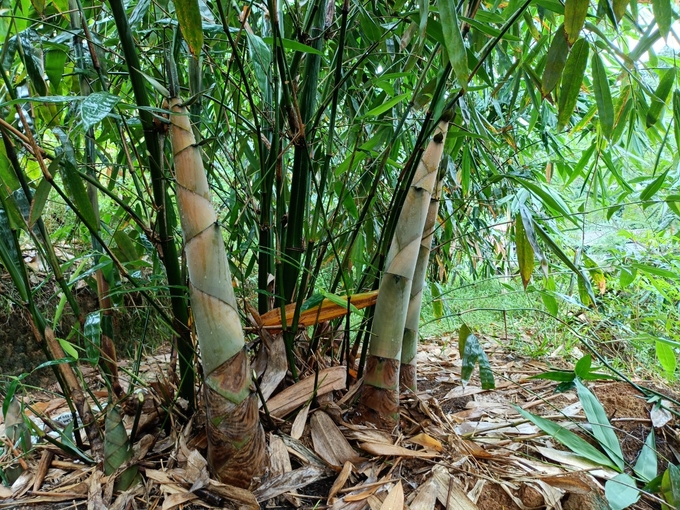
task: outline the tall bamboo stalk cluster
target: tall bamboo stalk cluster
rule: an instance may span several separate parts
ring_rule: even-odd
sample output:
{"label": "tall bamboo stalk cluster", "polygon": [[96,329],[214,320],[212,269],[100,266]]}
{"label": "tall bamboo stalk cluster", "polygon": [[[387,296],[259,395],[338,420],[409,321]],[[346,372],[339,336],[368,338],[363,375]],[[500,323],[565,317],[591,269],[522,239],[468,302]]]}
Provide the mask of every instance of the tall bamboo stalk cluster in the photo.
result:
{"label": "tall bamboo stalk cluster", "polygon": [[407,366],[402,378],[403,386],[415,389],[415,357],[417,345],[417,331],[422,299],[422,290],[428,261],[433,229],[438,209],[438,173],[448,126],[448,121],[441,121],[437,126],[418,166],[399,217],[387,259],[376,304],[360,407],[361,415],[387,429],[397,424],[399,413],[400,367]]}

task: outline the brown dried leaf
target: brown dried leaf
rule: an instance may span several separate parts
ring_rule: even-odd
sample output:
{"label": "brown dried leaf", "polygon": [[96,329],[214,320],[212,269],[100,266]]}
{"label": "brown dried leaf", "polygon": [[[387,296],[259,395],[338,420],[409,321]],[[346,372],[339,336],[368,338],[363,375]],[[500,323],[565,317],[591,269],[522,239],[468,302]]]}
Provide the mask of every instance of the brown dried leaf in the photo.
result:
{"label": "brown dried leaf", "polygon": [[300,439],[304,432],[311,403],[305,406],[297,415],[292,425],[291,430],[290,436],[296,439]]}
{"label": "brown dried leaf", "polygon": [[[272,398],[267,403],[267,407],[271,415],[278,417],[283,417],[310,400],[314,393],[314,385],[316,377],[313,373],[312,375],[287,388],[283,391]],[[345,388],[346,373],[346,367],[340,366],[335,366],[320,371],[318,375],[318,387],[316,390],[316,395],[322,395],[335,390],[340,390]]]}
{"label": "brown dried leaf", "polygon": [[162,510],[170,510],[174,508],[199,498],[196,495],[190,492],[181,493],[171,494],[165,497],[162,507]]}
{"label": "brown dried leaf", "polygon": [[442,451],[443,448],[441,442],[436,439],[425,433],[421,433],[409,439],[408,441],[422,446],[426,448],[432,449],[438,451]]}
{"label": "brown dried leaf", "polygon": [[399,480],[394,487],[390,491],[379,510],[404,510],[404,494],[402,484]]}
{"label": "brown dried leaf", "polygon": [[418,489],[417,494],[409,506],[409,510],[433,510],[435,506],[437,497],[436,496],[436,485],[431,477],[427,482],[421,485]]}
{"label": "brown dried leaf", "polygon": [[425,458],[435,458],[439,453],[420,451],[410,450],[400,446],[378,443],[365,442],[359,444],[359,447],[370,454],[382,456],[399,456]]}
{"label": "brown dried leaf", "polygon": [[477,506],[467,497],[466,493],[462,491],[455,480],[444,466],[438,465],[431,471],[433,475],[432,479],[435,485],[437,498],[442,505],[448,510],[477,510]]}
{"label": "brown dried leaf", "polygon": [[315,452],[330,465],[339,468],[346,462],[358,463],[364,460],[355,452],[339,429],[328,415],[318,410],[312,417],[310,423],[312,440]]}
{"label": "brown dried leaf", "polygon": [[345,462],[342,470],[331,487],[328,496],[328,504],[332,505],[335,496],[341,488],[342,489],[349,478],[352,470],[352,464],[349,462]]}

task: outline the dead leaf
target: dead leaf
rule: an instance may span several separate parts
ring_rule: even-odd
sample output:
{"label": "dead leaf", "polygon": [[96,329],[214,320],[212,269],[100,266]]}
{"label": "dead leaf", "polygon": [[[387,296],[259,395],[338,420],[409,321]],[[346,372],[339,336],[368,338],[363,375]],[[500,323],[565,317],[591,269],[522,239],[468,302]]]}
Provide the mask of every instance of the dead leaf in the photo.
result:
{"label": "dead leaf", "polygon": [[355,464],[362,462],[364,460],[355,452],[337,426],[327,414],[321,411],[315,412],[310,421],[311,433],[312,440],[315,452],[330,465],[339,468],[346,462],[351,462]]}
{"label": "dead leaf", "polygon": [[402,485],[400,480],[395,485],[389,492],[382,505],[379,510],[404,510],[404,494]]}
{"label": "dead leaf", "polygon": [[439,452],[443,449],[441,442],[425,433],[421,433],[415,436],[414,436],[407,441],[413,443],[423,446],[423,447],[435,450]]}
{"label": "dead leaf", "polygon": [[258,502],[262,502],[296,489],[304,487],[320,479],[328,476],[328,471],[313,465],[309,465],[290,472],[275,476],[266,480],[253,492]]}
{"label": "dead leaf", "polygon": [[327,500],[329,505],[332,505],[335,496],[341,488],[342,489],[349,478],[353,467],[351,462],[347,461],[344,465],[340,473],[331,487],[328,496]]}
{"label": "dead leaf", "polygon": [[433,510],[436,503],[436,487],[432,478],[430,478],[417,489],[417,493],[415,497],[409,505],[409,510]]}
{"label": "dead leaf", "polygon": [[162,510],[170,510],[178,506],[199,499],[196,495],[190,492],[171,494],[165,497],[162,507]]}
{"label": "dead leaf", "polygon": [[448,510],[477,510],[477,505],[473,503],[461,489],[444,466],[438,465],[432,470],[433,477],[432,479],[435,485],[437,498],[442,505]]}
{"label": "dead leaf", "polygon": [[[297,408],[309,401],[314,393],[314,386],[316,378],[313,373],[312,375],[287,388],[283,391],[275,396],[267,402],[267,407],[271,415],[277,417],[282,418]],[[316,390],[316,395],[322,395],[337,390],[345,389],[346,371],[346,367],[340,366],[335,366],[320,371],[318,375],[318,387]]]}
{"label": "dead leaf", "polygon": [[375,443],[365,442],[358,445],[363,450],[371,454],[381,456],[400,456],[407,457],[430,458],[438,457],[438,453],[412,450],[399,446],[380,443]]}
{"label": "dead leaf", "polygon": [[291,430],[290,436],[296,439],[300,439],[303,435],[306,424],[311,403],[310,403],[303,407],[297,415],[292,425]]}

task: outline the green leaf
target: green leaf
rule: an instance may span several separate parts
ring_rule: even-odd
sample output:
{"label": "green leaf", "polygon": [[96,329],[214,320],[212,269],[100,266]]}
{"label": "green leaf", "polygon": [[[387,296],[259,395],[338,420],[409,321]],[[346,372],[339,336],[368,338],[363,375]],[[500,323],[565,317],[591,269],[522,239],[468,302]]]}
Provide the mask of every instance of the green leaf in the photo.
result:
{"label": "green leaf", "polygon": [[77,350],[75,348],[69,341],[64,339],[58,338],[58,341],[65,354],[76,360],[80,358]]}
{"label": "green leaf", "polygon": [[587,376],[590,371],[592,363],[592,357],[589,353],[580,358],[575,365],[574,372],[579,378],[583,379]]}
{"label": "green leaf", "polygon": [[459,338],[458,342],[459,352],[460,357],[462,358],[464,352],[467,339],[471,332],[470,328],[463,322],[459,330]]}
{"label": "green leaf", "polygon": [[573,45],[578,38],[585,21],[589,5],[589,0],[565,0],[564,13],[564,28],[569,44]]}
{"label": "green leaf", "polygon": [[189,46],[192,55],[196,58],[200,55],[203,42],[203,33],[202,22],[198,0],[174,0],[179,25],[183,36]]}
{"label": "green leaf", "polygon": [[589,45],[586,39],[581,38],[573,46],[567,59],[563,75],[558,103],[558,131],[561,131],[567,124],[575,108],[588,60]]}
{"label": "green leaf", "polygon": [[680,468],[669,463],[668,469],[664,472],[661,485],[661,494],[666,502],[673,508],[678,508],[680,505]]}
{"label": "green leaf", "polygon": [[135,244],[126,232],[122,230],[120,230],[114,233],[113,237],[116,243],[117,247],[120,251],[122,256],[120,258],[122,262],[133,262],[139,260],[139,254],[135,245]]}
{"label": "green leaf", "polygon": [[261,38],[256,35],[246,31],[249,45],[248,44],[250,57],[252,61],[257,82],[260,88],[260,90],[264,95],[269,89],[269,68],[271,64],[271,52],[269,47]]}
{"label": "green leaf", "polygon": [[665,201],[668,206],[676,215],[680,216],[680,195],[674,194],[666,197]]}
{"label": "green leaf", "polygon": [[349,304],[349,308],[352,313],[359,313],[359,309],[358,309],[353,305],[348,300],[347,296],[339,296],[335,294],[328,292],[321,291],[321,294],[327,299],[336,305],[343,307],[346,309],[348,308],[348,302]]}
{"label": "green leaf", "polygon": [[645,188],[640,194],[640,200],[645,201],[649,200],[658,192],[662,185],[670,169],[670,167],[661,174],[655,178],[652,182],[648,184]]}
{"label": "green leaf", "polygon": [[632,266],[645,273],[670,279],[678,279],[679,275],[672,271],[668,270],[645,264],[636,263]]}
{"label": "green leaf", "polygon": [[515,218],[515,240],[516,250],[520,274],[525,291],[531,278],[534,267],[534,252],[526,234],[521,215],[517,214]]}
{"label": "green leaf", "polygon": [[121,100],[118,96],[105,92],[95,92],[86,97],[81,104],[80,109],[81,118],[83,123],[83,129],[86,131],[91,127],[98,123],[108,116],[116,105]]}
{"label": "green leaf", "polygon": [[85,338],[85,350],[88,358],[93,365],[98,365],[100,355],[101,337],[102,333],[101,326],[101,311],[97,311],[89,313],[86,318],[83,329],[83,333]]}
{"label": "green leaf", "polygon": [[576,454],[602,466],[609,467],[618,471],[617,466],[606,456],[586,441],[575,434],[556,423],[547,419],[532,414],[524,410],[517,406],[514,406],[522,417],[530,421],[546,433]]}
{"label": "green leaf", "polygon": [[32,201],[28,220],[29,226],[32,228],[41,216],[50,192],[52,188],[51,184],[47,180],[43,178],[37,188]]}
{"label": "green leaf", "polygon": [[456,11],[456,6],[452,0],[437,0],[446,51],[453,70],[459,84],[463,90],[467,90],[469,75],[469,71],[467,57],[467,51],[461,33]]}
{"label": "green leaf", "polygon": [[543,97],[548,96],[559,82],[563,72],[569,52],[569,47],[564,29],[564,25],[561,25],[554,34],[546,59],[546,63],[542,78],[541,90]]}
{"label": "green leaf", "polygon": [[489,390],[495,388],[495,381],[488,357],[482,349],[480,355],[478,359],[480,380],[482,389]]}
{"label": "green leaf", "polygon": [[365,117],[377,116],[385,112],[393,107],[408,97],[409,94],[404,93],[399,95],[384,103],[372,109],[365,114]]}
{"label": "green leaf", "polygon": [[[323,52],[313,47],[299,42],[294,40],[282,38],[283,39],[279,39],[284,49],[296,51],[305,53],[309,53],[322,56]],[[267,45],[271,46],[273,42],[273,38],[269,37],[261,38]]]}
{"label": "green leaf", "polygon": [[559,311],[557,299],[555,298],[554,293],[556,289],[556,285],[553,277],[549,276],[548,278],[544,278],[544,291],[540,294],[545,307],[552,316],[556,317]]}
{"label": "green leaf", "polygon": [[621,267],[620,270],[619,282],[621,287],[624,288],[628,286],[635,280],[637,273],[637,269],[633,268]]}
{"label": "green leaf", "polygon": [[430,284],[430,289],[432,297],[432,303],[433,313],[436,319],[441,319],[444,315],[444,310],[443,306],[441,286],[437,282],[433,281]]}
{"label": "green leaf", "polygon": [[63,182],[67,195],[71,199],[86,223],[91,230],[98,231],[98,226],[95,214],[85,188],[83,182],[77,169],[75,157],[71,143],[66,134],[61,128],[54,128],[53,131],[57,136],[61,143],[61,147],[58,147],[56,152],[58,157],[50,166],[49,170],[54,176],[54,167],[57,166],[61,172]]}
{"label": "green leaf", "polygon": [[673,348],[665,342],[656,341],[656,355],[664,371],[666,378],[670,381],[674,380],[675,376],[675,372],[677,365],[677,359]]}
{"label": "green leaf", "polygon": [[556,370],[542,373],[531,376],[529,379],[539,379],[556,381],[563,382],[570,382],[574,380],[576,375],[573,371],[564,371]]}
{"label": "green leaf", "polygon": [[539,260],[540,265],[546,279],[549,278],[549,273],[548,262],[537,240],[535,231],[533,225],[533,216],[531,210],[523,204],[518,207],[527,239],[532,248],[534,253]]}
{"label": "green leaf", "polygon": [[652,0],[652,8],[657,25],[662,36],[667,39],[673,18],[671,0]]}
{"label": "green leaf", "polygon": [[584,411],[592,430],[593,434],[605,451],[616,465],[619,471],[623,471],[624,467],[624,463],[623,454],[617,437],[608,419],[606,412],[596,396],[576,378],[575,384],[579,398],[582,404]]}
{"label": "green leaf", "polygon": [[64,72],[64,67],[68,56],[66,52],[61,50],[51,50],[46,52],[45,57],[45,72],[49,80],[51,92],[56,94]]}
{"label": "green leaf", "polygon": [[676,89],[673,93],[672,106],[673,104],[674,133],[677,148],[680,147],[680,90]]}
{"label": "green leaf", "polygon": [[43,55],[40,46],[41,42],[41,38],[35,30],[30,29],[22,31],[19,35],[19,40],[22,50],[20,53],[26,72],[35,91],[38,96],[47,96],[47,86],[43,78]]}
{"label": "green leaf", "polygon": [[649,482],[657,477],[658,465],[658,460],[657,456],[654,429],[652,428],[646,439],[634,466],[633,470],[638,477],[645,482]]}
{"label": "green leaf", "polygon": [[637,502],[640,496],[640,492],[636,487],[635,481],[629,474],[621,473],[605,483],[605,496],[612,510],[622,510],[629,507]]}
{"label": "green leaf", "polygon": [[543,205],[552,210],[553,213],[560,215],[571,221],[576,225],[578,225],[571,210],[564,200],[558,194],[554,192],[552,188],[542,186],[537,183],[524,178],[511,175],[507,175],[506,177],[517,182],[531,192],[542,201]]}
{"label": "green leaf", "polygon": [[646,117],[646,123],[647,127],[650,127],[658,121],[661,115],[662,110],[666,103],[666,101],[675,83],[676,73],[676,68],[672,67],[665,72],[662,78],[661,78],[652,98]]}
{"label": "green leaf", "polygon": [[612,7],[615,17],[618,23],[622,19],[625,13],[630,0],[612,0]]}
{"label": "green leaf", "polygon": [[593,83],[594,93],[598,109],[599,120],[603,135],[607,138],[611,138],[614,121],[614,109],[606,70],[599,54],[594,53],[592,60]]}

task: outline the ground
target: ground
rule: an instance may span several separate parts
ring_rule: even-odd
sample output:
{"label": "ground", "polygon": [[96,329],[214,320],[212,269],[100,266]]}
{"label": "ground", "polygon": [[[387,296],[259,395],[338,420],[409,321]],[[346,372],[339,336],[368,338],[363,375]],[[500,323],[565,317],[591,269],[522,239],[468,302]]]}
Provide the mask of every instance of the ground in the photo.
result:
{"label": "ground", "polygon": [[[305,407],[306,394],[299,395],[300,406],[284,395],[267,400],[273,424],[267,427],[271,463],[267,475],[249,492],[235,491],[208,478],[200,414],[187,425],[180,419],[181,405],[163,428],[145,416],[169,416],[149,399],[140,421],[132,463],[136,463],[144,483],[122,493],[114,493],[114,477],[100,477],[99,472],[52,445],[41,443],[23,461],[28,469],[12,486],[0,492],[0,508],[84,508],[99,501],[105,508],[173,508],[226,507],[363,509],[402,508],[405,503],[410,509],[441,508],[494,510],[499,509],[560,508],[567,510],[608,508],[603,489],[605,481],[616,473],[571,455],[566,448],[518,414],[518,407],[562,424],[594,445],[598,443],[587,434],[588,425],[575,390],[556,393],[557,381],[530,378],[557,366],[568,368],[562,359],[537,360],[516,356],[491,339],[483,343],[495,375],[496,390],[482,390],[476,374],[465,388],[460,383],[461,362],[457,347],[435,339],[422,344],[418,358],[418,393],[403,393],[401,427],[390,434],[349,420],[359,382],[344,391],[344,368],[326,367],[327,390],[320,391],[315,405]],[[656,409],[628,382],[597,380],[586,383],[601,403],[617,435],[627,464],[634,464],[651,429],[656,425],[657,472],[662,473],[669,461],[677,464],[676,452],[680,450],[672,416]],[[144,360],[142,378],[154,382],[146,388],[158,404],[171,383],[164,377],[170,355],[161,352]],[[64,402],[48,393],[29,392],[24,397],[36,414],[47,413],[53,418],[65,410]],[[630,508],[643,509],[661,508],[658,500],[646,495]],[[645,384],[654,391],[674,399],[678,396],[667,387]],[[40,482],[38,464],[42,456],[52,457]],[[2,466],[19,465],[14,452],[3,455]],[[135,417],[125,423],[129,432]]]}

